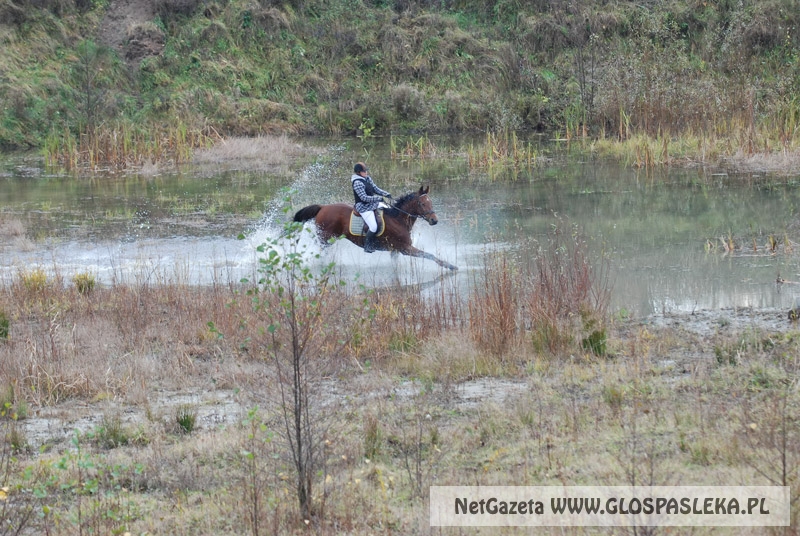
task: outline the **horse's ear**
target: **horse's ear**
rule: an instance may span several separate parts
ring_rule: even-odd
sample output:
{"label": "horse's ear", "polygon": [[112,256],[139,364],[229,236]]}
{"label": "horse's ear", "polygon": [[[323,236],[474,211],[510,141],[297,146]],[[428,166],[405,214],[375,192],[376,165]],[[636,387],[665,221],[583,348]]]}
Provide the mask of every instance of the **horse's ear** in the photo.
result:
{"label": "horse's ear", "polygon": [[420,195],[424,195],[428,193],[429,191],[429,186],[421,186],[419,192]]}

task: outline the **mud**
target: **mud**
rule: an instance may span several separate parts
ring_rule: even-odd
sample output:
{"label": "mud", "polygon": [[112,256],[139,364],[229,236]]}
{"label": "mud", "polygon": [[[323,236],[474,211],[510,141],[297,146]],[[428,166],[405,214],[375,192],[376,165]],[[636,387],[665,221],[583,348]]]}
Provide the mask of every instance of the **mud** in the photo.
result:
{"label": "mud", "polygon": [[[52,407],[31,408],[28,417],[19,421],[30,451],[65,448],[77,433],[84,435],[100,428],[109,416],[117,418],[127,430],[151,423],[169,426],[181,408],[187,408],[196,415],[196,432],[211,431],[241,423],[254,403],[233,389],[208,390],[197,386],[194,392],[167,390],[148,392],[144,403],[133,403],[112,399],[91,402],[77,400],[65,402]],[[750,332],[765,336],[779,335],[797,329],[798,324],[789,320],[786,311],[739,308],[656,315],[636,320],[627,320],[618,327],[617,342],[622,343],[640,329],[646,329],[656,337],[661,333],[669,333],[682,342],[654,357],[653,366],[662,374],[678,378],[693,371],[705,359],[712,358],[715,339]],[[323,382],[318,391],[322,406],[354,409],[379,406],[384,403],[410,403],[420,394],[431,392],[444,399],[444,405],[457,412],[467,412],[488,403],[503,407],[509,405],[532,388],[529,379],[484,377],[446,384],[433,384],[407,379],[389,379],[378,370],[349,378],[332,378]]]}
{"label": "mud", "polygon": [[788,311],[773,309],[758,310],[751,308],[731,308],[716,310],[703,310],[684,313],[666,313],[649,317],[642,323],[658,328],[674,328],[707,337],[724,333],[734,333],[753,329],[769,332],[780,332],[797,329],[798,324],[788,320]]}
{"label": "mud", "polygon": [[[82,437],[98,430],[109,417],[118,418],[121,425],[127,430],[134,430],[145,423],[155,422],[168,427],[181,408],[186,408],[196,415],[195,431],[199,433],[215,430],[238,424],[245,419],[249,407],[233,389],[190,393],[171,391],[156,392],[148,404],[130,404],[112,400],[98,402],[72,401],[32,411],[32,415],[19,422],[31,451],[61,449],[67,446],[78,433]],[[361,380],[356,382],[340,380],[326,382],[323,389],[326,400],[322,404],[333,403],[340,406],[362,407],[377,404],[381,400],[392,400],[399,403],[408,402],[429,388],[418,381],[400,381],[393,386],[380,386],[372,390],[365,390]],[[461,411],[472,409],[488,402],[502,405],[511,401],[530,387],[525,379],[480,378],[450,385],[445,389],[449,407]],[[436,385],[435,390],[441,394],[442,387]]]}
{"label": "mud", "polygon": [[32,415],[19,422],[25,435],[28,448],[35,451],[45,448],[61,448],[72,440],[76,434],[83,436],[97,430],[110,417],[119,418],[119,423],[127,429],[133,429],[147,422],[159,421],[166,426],[173,420],[180,408],[186,408],[196,416],[195,427],[199,430],[206,430],[239,423],[247,410],[237,401],[235,392],[231,390],[214,391],[191,393],[168,391],[154,393],[152,402],[138,405],[109,400],[93,403],[82,401],[69,401],[58,405],[34,410]]}

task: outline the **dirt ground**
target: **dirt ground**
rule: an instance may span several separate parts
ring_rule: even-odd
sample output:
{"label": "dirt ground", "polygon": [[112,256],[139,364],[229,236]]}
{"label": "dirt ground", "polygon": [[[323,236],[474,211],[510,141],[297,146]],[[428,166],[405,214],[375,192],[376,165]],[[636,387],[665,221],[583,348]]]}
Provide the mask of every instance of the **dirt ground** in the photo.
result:
{"label": "dirt ground", "polygon": [[126,62],[132,67],[137,67],[142,60],[147,57],[160,54],[164,47],[164,35],[154,27],[148,27],[143,23],[152,22],[156,15],[155,3],[150,0],[113,0],[100,24],[99,37],[101,43],[115,49]]}
{"label": "dirt ground", "polygon": [[[240,423],[250,407],[259,401],[234,388],[220,387],[214,382],[205,382],[182,388],[175,386],[149,390],[144,404],[130,403],[137,395],[129,394],[128,399],[97,399],[93,403],[71,400],[57,405],[34,408],[27,420],[20,421],[30,449],[35,451],[46,445],[49,450],[66,446],[77,431],[83,435],[102,425],[103,418],[110,414],[119,414],[124,425],[135,426],[155,416],[166,419],[180,407],[193,407],[197,413],[199,431],[212,431],[222,427]],[[785,311],[765,311],[743,308],[653,315],[645,318],[618,322],[608,345],[620,349],[609,356],[614,361],[644,330],[657,343],[651,356],[652,366],[664,376],[678,380],[689,376],[718,359],[719,348],[727,341],[738,341],[750,334],[766,339],[784,339],[800,327],[788,319]],[[326,405],[346,400],[352,407],[368,407],[377,400],[391,398],[401,403],[409,403],[426,388],[417,378],[387,378],[386,371],[378,368],[356,376],[348,375],[326,379],[321,404]],[[518,398],[527,394],[530,388],[530,378],[522,377],[484,377],[432,384],[435,390],[446,391],[446,408],[459,413],[478,409],[483,404],[513,406]]]}
{"label": "dirt ground", "polygon": [[[785,422],[773,419],[786,384],[798,369],[796,327],[783,312],[740,309],[664,315],[612,321],[606,356],[580,354],[533,358],[526,365],[506,365],[507,374],[449,377],[452,362],[466,358],[452,353],[457,345],[469,361],[472,350],[458,338],[425,341],[411,351],[343,363],[342,369],[315,380],[315,406],[326,423],[326,475],[318,485],[330,494],[327,526],[317,533],[373,534],[378,533],[431,534],[424,497],[429,485],[621,485],[633,478],[649,478],[657,485],[748,484],[766,485],[780,481],[772,469],[774,460],[787,459],[791,471],[800,464],[796,443],[781,451],[768,441]],[[168,362],[182,371],[170,377],[152,378],[94,398],[71,398],[52,405],[29,406],[28,417],[18,422],[27,443],[24,459],[34,465],[45,460],[70,459],[78,437],[96,467],[140,465],[142,473],[132,478],[136,494],[115,497],[136,514],[123,524],[104,520],[105,527],[141,534],[248,534],[246,501],[249,477],[265,478],[276,505],[264,509],[264,522],[276,523],[274,533],[293,533],[292,492],[284,490],[289,465],[280,450],[261,441],[258,473],[240,464],[238,456],[252,447],[253,430],[249,423],[253,408],[275,408],[280,398],[269,360],[209,353],[198,344],[196,348],[164,348],[163,354],[136,356],[132,368]],[[198,420],[191,434],[179,434],[172,427],[179,408],[190,408]],[[116,418],[129,443],[112,447],[92,439],[107,433]],[[264,430],[281,430],[279,411],[265,412]],[[76,505],[67,494],[63,502],[50,499],[61,510]],[[787,438],[798,433],[793,423]],[[598,533],[575,530],[574,534]]]}

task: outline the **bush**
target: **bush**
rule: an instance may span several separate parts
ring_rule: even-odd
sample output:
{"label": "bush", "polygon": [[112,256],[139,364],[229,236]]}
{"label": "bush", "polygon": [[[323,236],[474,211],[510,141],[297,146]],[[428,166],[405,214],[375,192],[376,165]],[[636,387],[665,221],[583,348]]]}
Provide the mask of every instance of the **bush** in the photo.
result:
{"label": "bush", "polygon": [[176,415],[176,421],[178,432],[185,434],[191,434],[196,426],[197,414],[195,410],[187,406],[182,406],[178,408]]}
{"label": "bush", "polygon": [[29,271],[20,271],[20,279],[25,289],[32,293],[42,292],[47,287],[47,275],[42,269],[38,268]]}
{"label": "bush", "polygon": [[0,339],[8,340],[10,331],[10,321],[8,317],[4,311],[0,311]]}
{"label": "bush", "polygon": [[73,276],[72,280],[75,285],[78,292],[83,295],[86,295],[92,292],[94,289],[96,281],[94,276],[88,273],[80,273]]}
{"label": "bush", "polygon": [[424,115],[425,105],[424,95],[417,89],[409,84],[403,83],[393,88],[391,93],[393,106],[398,118],[405,121],[412,121],[421,117]]}
{"label": "bush", "polygon": [[122,424],[121,417],[117,414],[109,415],[103,417],[101,425],[95,429],[95,438],[99,445],[109,449],[120,447],[128,444],[130,440],[128,433]]}

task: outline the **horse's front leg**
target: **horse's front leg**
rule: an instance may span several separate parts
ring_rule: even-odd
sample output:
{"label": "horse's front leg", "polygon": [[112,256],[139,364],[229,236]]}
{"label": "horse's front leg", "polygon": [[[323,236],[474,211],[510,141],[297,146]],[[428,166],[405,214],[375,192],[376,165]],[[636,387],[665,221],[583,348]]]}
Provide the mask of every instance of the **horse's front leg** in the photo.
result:
{"label": "horse's front leg", "polygon": [[439,265],[443,267],[454,271],[459,269],[458,267],[440,259],[433,255],[412,246],[409,246],[399,251],[405,255],[416,257],[421,257],[435,262]]}

